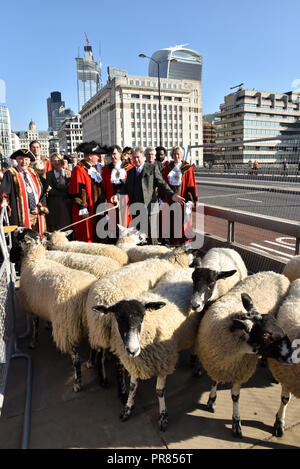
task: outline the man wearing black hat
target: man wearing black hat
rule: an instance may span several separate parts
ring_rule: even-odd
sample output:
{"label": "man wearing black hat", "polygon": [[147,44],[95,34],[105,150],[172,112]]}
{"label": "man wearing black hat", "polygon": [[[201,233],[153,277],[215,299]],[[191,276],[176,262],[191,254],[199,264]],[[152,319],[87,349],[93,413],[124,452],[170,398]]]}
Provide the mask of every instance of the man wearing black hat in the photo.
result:
{"label": "man wearing black hat", "polygon": [[8,205],[10,224],[15,225],[22,226],[33,229],[41,234],[46,230],[46,223],[45,214],[49,213],[46,202],[46,193],[45,188],[38,174],[34,169],[30,167],[31,162],[35,161],[35,158],[31,151],[26,149],[19,149],[9,157],[17,162],[17,166],[9,168],[5,171],[1,185],[1,190],[2,204],[4,200]]}
{"label": "man wearing black hat", "polygon": [[73,201],[72,208],[72,219],[73,223],[80,221],[82,222],[74,225],[74,231],[75,239],[80,241],[95,242],[95,222],[93,217],[83,222],[83,220],[95,214],[95,209],[101,193],[101,183],[102,179],[101,175],[97,170],[98,155],[105,152],[96,141],[91,142],[85,142],[81,144],[76,148],[76,152],[82,152],[85,158],[77,164],[72,172],[69,187],[69,194]]}

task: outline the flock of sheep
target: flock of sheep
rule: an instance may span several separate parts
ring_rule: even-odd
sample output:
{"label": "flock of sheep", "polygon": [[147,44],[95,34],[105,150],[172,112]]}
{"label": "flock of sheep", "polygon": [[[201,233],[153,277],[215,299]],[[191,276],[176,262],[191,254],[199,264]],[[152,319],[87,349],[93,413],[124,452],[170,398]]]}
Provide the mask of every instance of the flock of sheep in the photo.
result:
{"label": "flock of sheep", "polygon": [[[300,366],[295,347],[300,340],[300,256],[295,256],[286,266],[283,274],[267,271],[249,275],[241,256],[232,248],[211,248],[203,258],[192,256],[184,247],[174,248],[159,246],[139,245],[145,239],[137,230],[120,228],[121,236],[116,245],[67,241],[68,232],[45,233],[47,240],[42,240],[38,234],[26,228],[19,228],[15,233],[15,244],[20,250],[22,258],[18,296],[23,307],[33,318],[33,334],[30,346],[36,347],[39,317],[51,322],[53,339],[58,349],[71,355],[74,371],[74,392],[81,390],[81,364],[78,348],[83,338],[88,338],[91,349],[89,365],[93,365],[97,359],[101,383],[106,386],[105,351],[109,350],[116,356],[118,367],[118,392],[124,405],[121,417],[124,422],[131,415],[139,380],[157,377],[156,390],[159,406],[159,430],[167,430],[168,414],[165,401],[166,377],[174,372],[180,351],[191,348],[213,382],[206,410],[214,411],[218,383],[230,382],[233,406],[232,431],[235,436],[242,436],[239,402],[240,387],[254,374],[259,356],[267,359],[272,374],[282,387],[281,402],[274,425],[274,435],[283,436],[286,409],[291,393],[300,398]],[[129,390],[126,385],[125,372],[130,376]]]}

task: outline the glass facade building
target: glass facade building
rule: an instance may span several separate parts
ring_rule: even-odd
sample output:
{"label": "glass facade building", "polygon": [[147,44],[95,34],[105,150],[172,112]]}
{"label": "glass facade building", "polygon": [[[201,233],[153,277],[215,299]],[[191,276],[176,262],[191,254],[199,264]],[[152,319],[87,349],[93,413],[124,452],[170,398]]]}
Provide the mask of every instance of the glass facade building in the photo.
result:
{"label": "glass facade building", "polygon": [[78,112],[82,108],[85,103],[97,93],[100,89],[100,69],[93,57],[92,52],[92,47],[87,44],[84,48],[84,58],[76,58],[77,68],[77,82],[78,104]]}
{"label": "glass facade building", "polygon": [[161,78],[199,80],[201,83],[202,75],[202,57],[199,53],[181,46],[177,46],[169,48],[162,49],[153,53],[149,62],[149,66],[148,73],[150,77],[158,77],[158,66],[156,62],[160,62],[160,74]]}
{"label": "glass facade building", "polygon": [[0,105],[0,145],[2,145],[2,149],[0,153],[2,153],[5,158],[7,158],[12,154],[11,135],[11,127],[9,111],[7,106]]}

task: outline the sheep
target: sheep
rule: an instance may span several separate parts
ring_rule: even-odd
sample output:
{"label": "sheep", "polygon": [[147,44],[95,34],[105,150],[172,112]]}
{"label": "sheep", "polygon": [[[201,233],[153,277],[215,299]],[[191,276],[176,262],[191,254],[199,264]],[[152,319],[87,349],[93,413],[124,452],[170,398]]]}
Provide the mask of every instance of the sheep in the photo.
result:
{"label": "sheep", "polygon": [[[190,266],[195,268],[192,276],[193,282],[193,293],[191,299],[191,304],[194,310],[204,314],[206,305],[210,304],[226,293],[232,288],[241,280],[247,276],[247,269],[242,258],[238,252],[233,249],[221,247],[210,249],[201,260],[196,254]],[[197,377],[201,376],[203,371],[200,364],[198,363],[194,373]],[[194,351],[191,356],[191,366],[194,367],[198,357]]]}
{"label": "sheep", "polygon": [[290,288],[284,300],[277,313],[277,319],[278,323],[287,334],[294,347],[299,347],[294,352],[292,366],[286,366],[272,359],[268,359],[269,368],[275,378],[281,385],[281,404],[277,413],[273,429],[273,434],[280,438],[284,433],[286,409],[292,393],[295,397],[300,398],[300,316],[300,279],[296,279],[291,283]]}
{"label": "sheep", "polygon": [[99,279],[111,272],[115,271],[121,267],[118,261],[114,259],[103,256],[93,255],[74,252],[57,251],[53,250],[54,251],[46,251],[46,258],[51,259],[73,269],[88,272],[93,275],[98,279]]}
{"label": "sheep", "polygon": [[[33,234],[32,230],[26,229],[19,229],[18,238],[24,253],[21,266],[19,294],[20,302],[24,309],[29,313],[52,323],[52,332],[54,341],[57,347],[61,352],[70,354],[73,362],[75,377],[72,389],[76,392],[81,390],[81,372],[80,359],[77,347],[83,337],[87,335],[86,324],[84,317],[85,305],[89,289],[93,283],[97,280],[95,276],[89,273],[68,268],[57,262],[46,258],[46,249],[41,243],[41,239]],[[34,330],[34,340],[38,336]],[[30,346],[34,347],[34,343]]]}
{"label": "sheep", "polygon": [[[138,295],[150,288],[153,288],[163,275],[171,270],[189,267],[189,256],[183,248],[178,248],[166,256],[166,259],[149,259],[124,266],[118,270],[107,275],[91,286],[87,299],[86,306],[86,315],[89,341],[92,349],[99,350],[104,354],[104,350],[110,348],[111,326],[111,319],[110,315],[104,315],[95,314],[93,307],[98,304],[109,305],[125,298],[129,295]],[[104,358],[102,355],[102,381],[103,385],[107,386],[107,380],[104,365]],[[120,399],[124,399],[126,393],[123,386],[119,391],[119,395]]]}
{"label": "sheep", "polygon": [[165,403],[165,385],[167,376],[174,372],[180,351],[193,346],[197,335],[200,314],[190,309],[190,299],[192,292],[192,268],[169,271],[159,282],[155,288],[143,293],[135,299],[125,299],[110,305],[95,305],[93,310],[111,317],[112,322],[111,331],[111,349],[118,357],[130,375],[130,389],[127,401],[121,414],[122,421],[126,421],[132,412],[139,379],[145,380],[153,377],[157,377],[156,392],[159,403],[159,415],[158,424],[160,430],[165,431],[168,423],[168,415]]}
{"label": "sheep", "polygon": [[287,363],[291,363],[292,348],[289,340],[276,321],[274,315],[289,287],[290,282],[285,276],[269,271],[250,275],[238,283],[235,287],[213,303],[206,311],[200,323],[196,343],[196,348],[199,359],[207,373],[213,381],[207,405],[207,410],[214,412],[217,385],[221,382],[233,382],[231,391],[233,406],[232,431],[234,436],[242,438],[242,432],[238,404],[240,388],[254,374],[259,355],[265,358],[272,357]]}
{"label": "sheep", "polygon": [[169,254],[173,249],[163,245],[140,245],[146,238],[144,234],[139,231],[134,227],[128,228],[118,225],[120,237],[115,245],[127,253],[130,262],[137,262],[142,261],[149,258],[155,257],[160,258],[164,258],[166,254]]}
{"label": "sheep", "polygon": [[44,233],[48,241],[48,248],[51,250],[57,250],[71,252],[79,252],[92,255],[100,255],[108,257],[114,259],[118,261],[120,265],[126,265],[128,262],[128,255],[121,249],[116,246],[108,244],[94,243],[90,243],[79,241],[70,241],[66,238],[72,233],[72,229],[67,231],[54,231],[53,233],[45,232]]}
{"label": "sheep", "polygon": [[190,266],[196,268],[192,275],[194,287],[193,294],[191,298],[191,305],[196,311],[200,312],[208,302],[211,303],[225,294],[241,280],[247,277],[247,269],[239,253],[233,249],[220,247],[222,248],[213,248],[208,251],[202,259],[196,256]]}
{"label": "sheep", "polygon": [[285,266],[282,273],[286,276],[287,276],[290,281],[291,282],[299,278],[300,278],[300,255],[296,255],[289,260]]}

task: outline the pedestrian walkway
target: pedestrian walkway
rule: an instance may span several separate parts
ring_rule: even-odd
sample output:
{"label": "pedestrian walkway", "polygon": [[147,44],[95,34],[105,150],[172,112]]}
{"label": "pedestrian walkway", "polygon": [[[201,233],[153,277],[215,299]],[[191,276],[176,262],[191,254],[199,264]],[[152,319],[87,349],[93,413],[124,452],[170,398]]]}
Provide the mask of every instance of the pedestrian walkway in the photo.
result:
{"label": "pedestrian walkway", "polygon": [[[119,419],[121,407],[117,397],[116,382],[113,357],[111,355],[108,366],[109,389],[103,389],[98,385],[95,369],[87,369],[85,365],[89,354],[88,343],[82,344],[81,350],[83,361],[83,389],[79,394],[72,391],[73,374],[69,357],[60,353],[53,343],[50,332],[46,327],[46,323],[42,321],[40,326],[39,345],[35,351],[28,351],[27,346],[28,338],[19,342],[20,349],[30,353],[33,361],[33,382],[31,431],[29,447],[33,449],[45,448],[49,449],[76,448],[103,449],[118,449],[125,448],[136,451],[147,448],[153,450],[175,450],[179,451],[203,449],[295,449],[300,447],[300,400],[293,398],[287,409],[286,432],[282,438],[272,437],[272,428],[280,400],[280,385],[273,383],[268,369],[258,366],[256,373],[241,390],[240,405],[243,433],[243,439],[235,439],[231,433],[232,404],[229,385],[221,385],[217,398],[215,413],[208,413],[205,408],[210,387],[210,380],[206,375],[196,379],[192,374],[189,363],[190,351],[182,353],[175,373],[167,379],[166,400],[169,413],[169,426],[166,432],[160,432],[157,427],[158,405],[155,390],[155,379],[141,382],[138,389],[135,408],[129,420],[123,424]],[[0,420],[0,449],[20,448],[22,433],[25,392],[26,370],[23,361],[13,360],[10,367],[6,394],[2,416]],[[18,309],[18,325],[19,333],[25,330],[24,312]]]}

